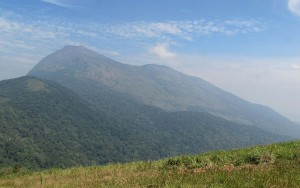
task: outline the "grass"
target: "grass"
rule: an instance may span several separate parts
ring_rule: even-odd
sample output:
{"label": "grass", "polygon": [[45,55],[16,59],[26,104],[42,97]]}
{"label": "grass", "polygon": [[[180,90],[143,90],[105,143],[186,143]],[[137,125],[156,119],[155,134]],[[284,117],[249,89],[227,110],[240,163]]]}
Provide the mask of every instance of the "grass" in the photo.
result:
{"label": "grass", "polygon": [[147,187],[151,188],[160,187],[235,187],[288,187],[300,187],[300,141],[289,142],[264,146],[257,146],[250,148],[228,151],[220,151],[191,156],[182,156],[156,161],[152,161],[136,162],[124,164],[109,164],[104,166],[78,167],[67,169],[53,169],[37,172],[32,172],[18,167],[0,170],[0,187],[119,187]]}

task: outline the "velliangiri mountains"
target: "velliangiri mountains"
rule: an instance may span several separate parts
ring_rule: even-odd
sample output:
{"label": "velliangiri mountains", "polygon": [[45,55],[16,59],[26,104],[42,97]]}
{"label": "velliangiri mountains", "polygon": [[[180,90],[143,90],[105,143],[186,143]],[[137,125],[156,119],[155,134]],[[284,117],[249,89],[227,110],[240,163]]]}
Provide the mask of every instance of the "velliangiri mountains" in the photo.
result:
{"label": "velliangiri mountains", "polygon": [[40,78],[54,81],[78,93],[94,103],[99,103],[103,98],[102,90],[109,90],[114,93],[125,95],[138,103],[157,107],[166,111],[197,111],[206,112],[225,119],[241,123],[255,126],[268,131],[280,134],[298,137],[300,136],[300,128],[271,109],[264,106],[253,104],[239,98],[210,84],[202,79],[185,75],[165,66],[154,65],[134,66],[120,63],[98,54],[83,47],[73,46],[66,46],[66,47],[46,57],[35,67],[30,71],[28,75]]}
{"label": "velliangiri mountains", "polygon": [[153,65],[136,66],[120,63],[80,46],[67,46],[42,59],[25,77],[2,81],[0,83],[0,167],[18,165],[36,169],[41,168],[58,167],[83,166],[113,162],[122,162],[140,160],[157,159],[170,156],[198,153],[213,150],[236,148],[259,144],[264,144],[292,139],[300,137],[300,127],[266,106],[251,103],[218,88],[204,80],[183,74],[165,66]]}

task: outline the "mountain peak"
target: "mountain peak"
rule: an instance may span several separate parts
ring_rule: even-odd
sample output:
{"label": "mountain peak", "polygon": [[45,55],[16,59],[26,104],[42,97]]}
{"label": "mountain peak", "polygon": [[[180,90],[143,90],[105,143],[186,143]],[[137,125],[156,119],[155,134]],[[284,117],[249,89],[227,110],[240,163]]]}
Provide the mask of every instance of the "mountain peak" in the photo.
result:
{"label": "mountain peak", "polygon": [[66,56],[68,55],[69,57],[78,56],[82,56],[82,55],[86,56],[90,56],[94,57],[99,56],[105,57],[102,55],[98,54],[98,53],[83,46],[69,45],[64,46],[62,49],[61,49],[53,53],[54,54],[58,54],[62,53]]}
{"label": "mountain peak", "polygon": [[70,45],[66,45],[66,46],[50,55],[55,55],[62,56],[66,58],[71,58],[75,59],[82,58],[87,59],[89,60],[85,62],[92,61],[107,62],[111,62],[109,63],[115,62],[115,61],[95,51],[85,47],[85,46]]}
{"label": "mountain peak", "polygon": [[94,71],[96,70],[106,72],[112,66],[120,66],[121,63],[119,63],[107,57],[85,47],[81,46],[67,45],[61,49],[54,52],[43,59],[27,74],[32,75],[38,76],[42,78],[46,78],[48,74],[55,74],[55,76],[60,74],[72,76],[79,76],[85,75],[91,77],[96,77],[100,76]]}

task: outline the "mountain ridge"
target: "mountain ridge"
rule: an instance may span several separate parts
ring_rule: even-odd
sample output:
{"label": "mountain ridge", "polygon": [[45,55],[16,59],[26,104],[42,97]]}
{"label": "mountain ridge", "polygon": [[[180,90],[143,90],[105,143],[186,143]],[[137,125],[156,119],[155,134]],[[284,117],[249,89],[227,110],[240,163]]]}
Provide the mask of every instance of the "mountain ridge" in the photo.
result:
{"label": "mountain ridge", "polygon": [[[156,65],[150,64],[141,66],[129,65],[121,63],[105,57],[83,47],[66,46],[67,47],[57,51],[40,61],[40,63],[27,74],[45,79],[48,79],[59,83],[84,95],[88,94],[73,83],[73,81],[82,82],[82,85],[93,85],[96,89],[92,90],[100,90],[104,87],[108,88],[113,91],[126,95],[143,104],[150,105],[169,111],[204,111],[212,114],[235,122],[256,126],[270,132],[296,137],[300,137],[300,127],[273,110],[265,106],[250,103],[234,95],[219,88],[200,78],[186,75],[166,66]],[[65,68],[54,71],[51,69],[63,65]]]}
{"label": "mountain ridge", "polygon": [[97,164],[104,164],[112,162],[126,162],[136,160],[156,159],[183,154],[190,154],[220,149],[229,149],[281,141],[289,139],[288,137],[275,135],[254,127],[236,124],[203,112],[166,112],[161,109],[136,103],[121,95],[109,91],[100,94],[104,99],[95,105],[73,91],[51,81],[29,76],[15,79],[0,81],[0,167],[22,166],[34,169],[56,167],[62,168],[76,166],[87,166]]}

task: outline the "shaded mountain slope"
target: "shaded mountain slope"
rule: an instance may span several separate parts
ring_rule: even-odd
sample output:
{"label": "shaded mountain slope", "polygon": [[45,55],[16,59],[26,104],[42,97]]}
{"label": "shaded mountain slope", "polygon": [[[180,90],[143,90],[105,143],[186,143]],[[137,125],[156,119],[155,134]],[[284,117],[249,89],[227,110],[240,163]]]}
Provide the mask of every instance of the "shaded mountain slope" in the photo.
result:
{"label": "shaded mountain slope", "polygon": [[295,137],[300,137],[300,127],[271,109],[264,106],[250,103],[235,96],[216,87],[202,79],[186,75],[164,66],[155,65],[133,66],[120,63],[98,54],[83,47],[73,46],[66,46],[66,47],[46,57],[35,67],[27,74],[57,82],[75,91],[95,103],[103,100],[94,93],[103,93],[103,90],[117,92],[134,101],[137,101],[143,104],[150,105],[169,111],[196,111],[207,112],[238,123],[252,125],[273,133],[282,134]]}
{"label": "shaded mountain slope", "polygon": [[201,152],[210,150],[234,148],[257,144],[263,144],[287,139],[287,138],[270,134],[252,126],[246,126],[233,123],[206,113],[194,112],[174,112],[170,113],[153,107],[134,103],[131,99],[108,90],[112,99],[108,100],[109,96],[104,96],[105,100],[93,105],[72,91],[53,82],[30,77],[24,77],[0,82],[0,167],[19,165],[32,168],[67,167],[71,166],[99,164],[111,162],[122,162],[145,159],[155,159],[175,155]]}

